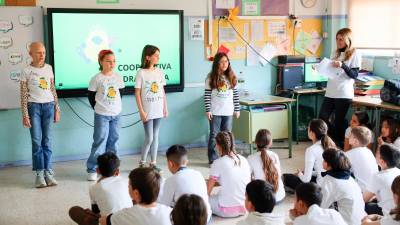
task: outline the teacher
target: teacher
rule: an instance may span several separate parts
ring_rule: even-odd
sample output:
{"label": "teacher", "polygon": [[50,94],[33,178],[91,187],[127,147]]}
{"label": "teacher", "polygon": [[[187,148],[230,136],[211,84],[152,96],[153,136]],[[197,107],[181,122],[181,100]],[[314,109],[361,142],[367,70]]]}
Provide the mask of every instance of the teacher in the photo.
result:
{"label": "teacher", "polygon": [[[338,73],[336,77],[328,79],[326,93],[320,110],[319,117],[327,123],[329,127],[329,135],[333,138],[337,145],[343,149],[345,128],[348,126],[345,123],[345,118],[351,103],[354,96],[354,90],[353,86],[355,77],[357,78],[359,69],[361,66],[361,55],[352,45],[351,35],[352,33],[351,29],[347,28],[342,28],[336,34],[336,50],[331,54],[332,66],[336,68],[341,68],[340,73]],[[334,113],[334,117],[330,116]]]}

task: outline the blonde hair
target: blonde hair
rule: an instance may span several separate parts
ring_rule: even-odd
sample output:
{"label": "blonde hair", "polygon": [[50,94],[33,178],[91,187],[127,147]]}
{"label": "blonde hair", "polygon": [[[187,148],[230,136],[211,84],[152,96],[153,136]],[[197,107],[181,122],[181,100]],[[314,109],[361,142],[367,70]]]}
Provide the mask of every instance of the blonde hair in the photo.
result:
{"label": "blonde hair", "polygon": [[[335,37],[337,37],[339,35],[343,37],[345,41],[346,45],[346,47],[344,52],[345,58],[344,56],[344,61],[345,61],[349,60],[354,53],[355,52],[355,48],[352,45],[351,36],[352,38],[352,32],[350,28],[342,28],[337,32]],[[335,59],[338,59],[340,55],[340,49],[337,48],[336,51],[335,55]]]}
{"label": "blonde hair", "polygon": [[351,129],[351,134],[355,139],[359,141],[359,142],[362,146],[366,146],[371,143],[372,135],[371,131],[366,127],[362,126],[358,126]]}

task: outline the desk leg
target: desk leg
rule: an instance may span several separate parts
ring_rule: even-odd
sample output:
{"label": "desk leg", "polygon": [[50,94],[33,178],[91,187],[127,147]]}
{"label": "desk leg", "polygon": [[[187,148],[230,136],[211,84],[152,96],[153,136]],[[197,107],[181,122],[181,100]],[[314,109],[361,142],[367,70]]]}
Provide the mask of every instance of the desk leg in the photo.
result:
{"label": "desk leg", "polygon": [[295,131],[296,135],[296,144],[298,144],[299,140],[299,136],[298,132],[299,128],[298,129],[299,123],[299,104],[300,94],[296,94],[296,128],[295,126],[296,132]]}
{"label": "desk leg", "polygon": [[292,114],[291,103],[286,103],[286,106],[288,110],[288,146],[289,154],[289,158],[292,158]]}

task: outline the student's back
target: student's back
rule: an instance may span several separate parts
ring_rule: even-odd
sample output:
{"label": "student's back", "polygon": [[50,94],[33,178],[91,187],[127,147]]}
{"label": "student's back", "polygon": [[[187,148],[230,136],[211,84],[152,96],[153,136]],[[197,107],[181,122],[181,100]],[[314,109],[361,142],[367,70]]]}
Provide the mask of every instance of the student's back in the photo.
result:
{"label": "student's back", "polygon": [[172,210],[170,207],[160,204],[156,203],[156,206],[152,207],[144,207],[137,204],[130,208],[124,209],[116,213],[111,216],[111,225],[148,225],[152,224],[163,225],[171,225],[170,218],[170,214]]}
{"label": "student's back", "polygon": [[311,206],[310,206],[306,215],[303,215],[298,217],[293,221],[293,225],[347,225],[347,224],[339,213],[333,209],[324,209],[319,207],[319,206],[315,204]]}

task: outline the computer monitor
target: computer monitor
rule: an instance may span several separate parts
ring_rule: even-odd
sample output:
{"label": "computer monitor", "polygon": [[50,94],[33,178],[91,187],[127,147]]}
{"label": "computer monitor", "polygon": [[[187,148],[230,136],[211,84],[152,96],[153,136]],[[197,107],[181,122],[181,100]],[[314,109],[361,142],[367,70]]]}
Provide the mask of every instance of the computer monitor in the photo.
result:
{"label": "computer monitor", "polygon": [[305,63],[304,66],[304,74],[305,82],[308,83],[314,83],[327,82],[328,80],[328,78],[327,77],[320,74],[315,68],[315,66],[319,64],[318,62],[315,62],[311,63]]}

